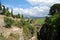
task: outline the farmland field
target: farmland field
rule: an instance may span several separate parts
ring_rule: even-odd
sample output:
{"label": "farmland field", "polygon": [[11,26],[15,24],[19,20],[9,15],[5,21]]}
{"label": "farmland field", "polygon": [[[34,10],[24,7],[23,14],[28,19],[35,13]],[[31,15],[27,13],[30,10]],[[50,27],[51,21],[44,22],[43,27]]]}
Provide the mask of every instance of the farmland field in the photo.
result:
{"label": "farmland field", "polygon": [[44,22],[45,18],[37,18],[36,23],[39,24],[44,24]]}

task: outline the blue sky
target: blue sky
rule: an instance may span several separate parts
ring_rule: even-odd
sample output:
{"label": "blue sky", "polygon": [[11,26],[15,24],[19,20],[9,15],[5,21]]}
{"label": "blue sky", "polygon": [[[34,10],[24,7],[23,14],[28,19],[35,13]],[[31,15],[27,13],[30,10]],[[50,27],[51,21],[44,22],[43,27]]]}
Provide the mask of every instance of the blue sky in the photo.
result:
{"label": "blue sky", "polygon": [[50,7],[54,4],[56,3],[60,3],[60,0],[1,0],[1,3],[5,5],[5,6],[11,8],[9,9],[13,8],[14,14],[20,13],[21,14],[25,14],[23,15],[29,16],[40,17],[44,17],[48,15]]}
{"label": "blue sky", "polygon": [[1,0],[2,4],[4,4],[8,6],[8,5],[14,7],[20,7],[18,8],[22,7],[20,8],[26,8],[32,6],[29,4],[30,3],[25,0]]}

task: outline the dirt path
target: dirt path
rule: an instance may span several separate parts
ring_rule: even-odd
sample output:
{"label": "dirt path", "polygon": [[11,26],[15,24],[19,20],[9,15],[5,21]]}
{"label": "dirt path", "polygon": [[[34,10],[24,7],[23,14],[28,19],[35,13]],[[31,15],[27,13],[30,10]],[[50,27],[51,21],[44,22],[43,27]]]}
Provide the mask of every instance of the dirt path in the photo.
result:
{"label": "dirt path", "polygon": [[34,36],[30,39],[28,40],[35,40],[35,36]]}

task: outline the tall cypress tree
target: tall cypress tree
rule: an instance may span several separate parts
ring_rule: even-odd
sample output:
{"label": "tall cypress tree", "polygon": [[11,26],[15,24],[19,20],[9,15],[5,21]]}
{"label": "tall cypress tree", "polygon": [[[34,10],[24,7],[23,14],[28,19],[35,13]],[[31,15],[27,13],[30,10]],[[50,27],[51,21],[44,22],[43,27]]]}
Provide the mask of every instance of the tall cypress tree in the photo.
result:
{"label": "tall cypress tree", "polygon": [[11,15],[13,18],[13,9],[11,9]]}
{"label": "tall cypress tree", "polygon": [[2,5],[3,9],[2,12],[3,10],[2,14],[5,15],[6,10],[4,5]]}
{"label": "tall cypress tree", "polygon": [[1,3],[0,1],[0,10],[2,10]]}

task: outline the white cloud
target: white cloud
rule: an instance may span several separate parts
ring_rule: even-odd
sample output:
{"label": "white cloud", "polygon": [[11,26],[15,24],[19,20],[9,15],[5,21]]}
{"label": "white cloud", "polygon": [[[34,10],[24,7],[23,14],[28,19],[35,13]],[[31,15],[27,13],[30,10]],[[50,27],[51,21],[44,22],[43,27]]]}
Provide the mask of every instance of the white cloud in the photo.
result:
{"label": "white cloud", "polygon": [[[30,3],[30,4],[34,6],[34,5],[37,5],[37,7],[33,7],[33,8],[29,9],[29,12],[33,12],[29,14],[35,15],[34,16],[41,16],[42,17],[42,16],[46,16],[49,13],[49,10],[52,5],[56,3],[60,3],[60,0],[25,0]],[[27,11],[28,11],[28,10]]]}
{"label": "white cloud", "polygon": [[[14,7],[9,5],[5,5],[5,6],[12,7],[14,12],[14,14],[21,13],[19,14],[23,14],[29,16],[42,17],[47,16],[49,12],[50,6],[56,3],[60,3],[60,0],[25,0],[28,2],[33,6],[35,7],[28,8],[23,9],[23,8]],[[36,5],[37,6],[35,6],[35,5]]]}
{"label": "white cloud", "polygon": [[33,5],[39,4],[43,3],[41,4],[49,4],[60,3],[60,0],[27,0],[29,3]]}
{"label": "white cloud", "polygon": [[36,6],[36,7],[29,8],[25,9],[21,8],[13,8],[15,14],[19,12],[20,14],[24,14],[25,15],[38,17],[42,17],[47,15],[49,10],[48,9],[50,8],[45,6],[41,7]]}
{"label": "white cloud", "polygon": [[[30,3],[33,7],[29,8],[24,8],[26,9],[16,7],[12,5],[5,5],[6,7],[13,8],[14,14],[21,13],[19,14],[23,14],[29,16],[42,17],[47,16],[49,12],[50,7],[54,4],[56,3],[60,3],[60,0],[25,0]],[[10,11],[10,10],[9,9],[9,11]]]}

